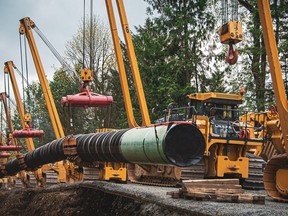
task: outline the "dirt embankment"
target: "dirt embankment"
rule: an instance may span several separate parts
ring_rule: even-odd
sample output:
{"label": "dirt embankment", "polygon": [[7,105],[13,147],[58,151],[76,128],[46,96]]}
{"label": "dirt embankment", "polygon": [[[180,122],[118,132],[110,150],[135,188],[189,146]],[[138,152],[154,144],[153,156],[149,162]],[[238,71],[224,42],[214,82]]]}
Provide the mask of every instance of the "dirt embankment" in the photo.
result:
{"label": "dirt embankment", "polygon": [[[96,181],[94,182],[72,183],[52,186],[45,188],[16,189],[6,190],[0,190],[0,199],[1,203],[0,216],[15,216],[19,215],[23,216],[56,215],[62,216],[77,215],[96,215],[113,216],[117,215],[122,216],[130,215],[151,216],[160,216],[195,215],[199,216],[208,215],[228,216],[232,215],[237,216],[255,215],[284,216],[288,216],[288,207],[287,203],[274,202],[272,199],[266,196],[266,201],[265,205],[241,203],[234,203],[177,199],[173,199],[165,194],[169,192],[177,190],[176,188],[170,188],[150,186],[146,186],[128,183],[129,184],[117,184],[109,182]],[[265,191],[248,191],[246,192],[260,195],[265,195]]]}
{"label": "dirt embankment", "polygon": [[73,215],[141,215],[154,215],[158,216],[165,215],[179,215],[179,213],[164,208],[156,204],[150,203],[144,203],[127,198],[107,193],[97,190],[86,188],[82,188],[76,185],[72,186],[66,186],[44,189],[38,188],[28,189],[24,189],[2,190],[0,193],[1,206],[0,211],[0,215],[4,216],[9,215],[14,216],[19,215],[23,216],[40,215],[66,215],[64,216]]}

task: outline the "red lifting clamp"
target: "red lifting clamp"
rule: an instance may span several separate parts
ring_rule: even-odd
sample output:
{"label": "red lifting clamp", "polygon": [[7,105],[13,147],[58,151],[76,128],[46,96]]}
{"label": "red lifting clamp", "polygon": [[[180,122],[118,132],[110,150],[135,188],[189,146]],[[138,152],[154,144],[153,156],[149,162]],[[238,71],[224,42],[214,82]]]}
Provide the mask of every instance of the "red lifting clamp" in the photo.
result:
{"label": "red lifting clamp", "polygon": [[23,148],[20,146],[0,146],[0,151],[18,151]]}
{"label": "red lifting clamp", "polygon": [[33,138],[42,137],[44,135],[44,131],[42,130],[38,130],[34,129],[30,126],[21,130],[15,130],[13,133],[13,137],[16,138]]}
{"label": "red lifting clamp", "polygon": [[93,80],[92,77],[92,71],[86,68],[84,68],[81,72],[81,78],[83,82],[81,86],[81,93],[74,95],[67,95],[66,97],[62,97],[61,102],[61,104],[64,108],[64,106],[77,107],[106,107],[112,104],[113,102],[113,97],[111,96],[106,96],[99,94],[91,92],[91,87],[90,89],[89,83]]}
{"label": "red lifting clamp", "polygon": [[10,154],[8,153],[0,153],[0,158],[9,158],[10,156]]}
{"label": "red lifting clamp", "polygon": [[63,106],[80,107],[106,107],[112,104],[113,102],[113,97],[111,96],[106,96],[91,92],[87,90],[87,91],[74,95],[67,95],[66,97],[62,97],[61,101],[61,105]]}

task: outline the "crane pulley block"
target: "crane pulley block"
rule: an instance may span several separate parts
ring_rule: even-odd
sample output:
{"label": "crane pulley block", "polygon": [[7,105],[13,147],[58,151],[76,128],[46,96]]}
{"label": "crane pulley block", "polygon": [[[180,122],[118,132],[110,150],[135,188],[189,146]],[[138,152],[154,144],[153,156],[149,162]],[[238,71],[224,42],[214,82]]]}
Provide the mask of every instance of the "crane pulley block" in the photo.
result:
{"label": "crane pulley block", "polygon": [[31,115],[28,113],[27,112],[24,116],[24,121],[29,123],[31,120]]}
{"label": "crane pulley block", "polygon": [[86,68],[85,68],[81,70],[81,77],[82,81],[87,82],[91,82],[93,79],[92,75],[92,71],[90,69]]}
{"label": "crane pulley block", "polygon": [[223,25],[219,28],[218,33],[220,37],[221,43],[226,44],[235,44],[240,42],[243,40],[242,27],[241,22],[240,22],[232,20],[227,23]]}

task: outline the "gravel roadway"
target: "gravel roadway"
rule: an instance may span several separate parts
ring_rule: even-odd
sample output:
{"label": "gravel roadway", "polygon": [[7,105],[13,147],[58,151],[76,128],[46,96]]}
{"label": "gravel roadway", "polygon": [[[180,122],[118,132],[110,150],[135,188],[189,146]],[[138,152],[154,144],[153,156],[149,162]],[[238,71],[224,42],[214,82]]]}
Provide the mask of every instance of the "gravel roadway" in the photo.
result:
{"label": "gravel roadway", "polygon": [[[272,199],[266,196],[266,200],[265,205],[257,204],[231,203],[227,203],[207,201],[202,201],[179,199],[174,199],[170,196],[166,195],[167,192],[174,191],[178,190],[175,188],[160,187],[150,186],[146,186],[135,184],[118,184],[106,182],[95,182],[91,183],[80,183],[80,187],[93,187],[106,193],[110,193],[138,200],[142,202],[152,203],[169,209],[175,214],[175,212],[179,212],[179,215],[187,214],[196,215],[231,215],[235,216],[239,215],[252,215],[287,216],[288,214],[288,203],[282,203],[273,201]],[[260,195],[266,195],[265,191],[254,191],[250,190],[245,192],[246,193]]]}

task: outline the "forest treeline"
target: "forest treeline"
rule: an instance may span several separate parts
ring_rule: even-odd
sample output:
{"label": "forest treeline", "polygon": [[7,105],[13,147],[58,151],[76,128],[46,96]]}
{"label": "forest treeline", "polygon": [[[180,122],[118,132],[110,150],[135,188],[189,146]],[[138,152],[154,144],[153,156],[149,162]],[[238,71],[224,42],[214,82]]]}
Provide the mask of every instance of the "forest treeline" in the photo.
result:
{"label": "forest treeline", "polygon": [[[269,77],[269,71],[257,6],[255,0],[239,0],[238,17],[242,24],[244,40],[238,44],[239,54],[238,62],[232,66],[225,62],[225,58],[228,46],[221,44],[217,31],[221,23],[221,1],[201,0],[183,0],[179,1],[157,0],[145,0],[148,4],[146,21],[143,25],[135,27],[135,31],[131,32],[135,49],[144,90],[150,115],[152,122],[164,115],[163,111],[171,103],[181,106],[187,106],[186,94],[213,91],[231,93],[238,93],[241,87],[245,87],[245,106],[249,110],[267,110],[274,101],[273,91]],[[75,74],[59,67],[55,72],[53,78],[49,81],[51,90],[66,134],[71,133],[75,134],[92,132],[101,127],[118,128],[124,128],[128,126],[115,55],[109,26],[95,16],[91,28],[90,19],[86,19],[84,65],[92,69],[94,80],[91,84],[93,92],[105,95],[112,95],[114,99],[113,106],[106,108],[62,108],[60,104],[62,96],[80,93],[80,81],[69,78]],[[26,94],[25,108],[32,114],[34,128],[45,130],[45,136],[41,142],[42,144],[55,139],[47,111],[41,88],[38,82],[31,82],[25,90]],[[283,0],[270,0],[275,32],[284,78],[287,76],[288,29],[288,4]],[[71,40],[66,43],[65,59],[78,75],[83,67],[83,26],[81,25]],[[138,124],[141,124],[141,117],[135,91],[125,43],[121,44],[135,116]],[[14,114],[14,121],[16,128],[20,128],[18,116]],[[72,125],[70,119],[73,119]]]}

